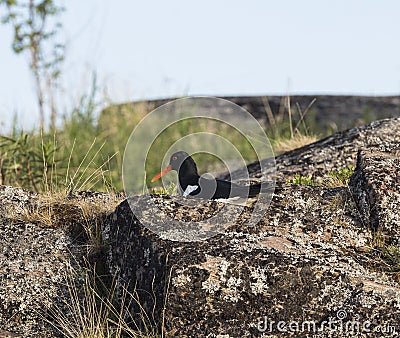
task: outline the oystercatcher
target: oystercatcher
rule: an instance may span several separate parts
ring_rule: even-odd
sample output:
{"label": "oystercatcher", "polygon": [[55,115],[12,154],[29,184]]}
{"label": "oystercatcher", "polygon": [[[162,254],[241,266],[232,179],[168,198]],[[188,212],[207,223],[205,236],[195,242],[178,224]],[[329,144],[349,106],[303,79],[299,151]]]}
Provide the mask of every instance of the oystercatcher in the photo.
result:
{"label": "oystercatcher", "polygon": [[[183,151],[178,151],[171,156],[169,165],[151,180],[152,183],[157,180],[170,171],[174,170],[178,172],[178,185],[180,193],[185,197],[197,197],[206,199],[223,200],[230,202],[256,197],[260,192],[262,187],[261,184],[257,184],[248,186],[243,186],[227,181],[205,177],[206,175],[200,176],[198,173],[196,164],[190,155]],[[271,192],[274,191],[270,189],[265,191]]]}

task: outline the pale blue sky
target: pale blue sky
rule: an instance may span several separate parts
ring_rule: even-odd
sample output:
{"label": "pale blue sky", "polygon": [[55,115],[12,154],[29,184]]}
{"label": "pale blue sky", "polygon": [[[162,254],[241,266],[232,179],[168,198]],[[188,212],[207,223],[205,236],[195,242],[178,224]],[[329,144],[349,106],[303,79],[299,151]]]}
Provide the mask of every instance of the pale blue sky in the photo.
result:
{"label": "pale blue sky", "polygon": [[[63,21],[67,46],[67,57],[64,69],[63,91],[59,104],[68,109],[88,87],[92,70],[97,71],[100,87],[106,90],[112,100],[118,102],[136,99],[188,95],[206,95],[299,94],[334,93],[374,95],[400,94],[400,2],[395,0],[345,0],[327,1],[322,0],[238,1],[195,1],[77,0],[64,0],[66,11]],[[33,83],[24,57],[14,55],[10,49],[11,31],[0,26],[0,131],[9,126],[13,113],[17,112],[23,127],[38,125],[38,115],[34,96]]]}

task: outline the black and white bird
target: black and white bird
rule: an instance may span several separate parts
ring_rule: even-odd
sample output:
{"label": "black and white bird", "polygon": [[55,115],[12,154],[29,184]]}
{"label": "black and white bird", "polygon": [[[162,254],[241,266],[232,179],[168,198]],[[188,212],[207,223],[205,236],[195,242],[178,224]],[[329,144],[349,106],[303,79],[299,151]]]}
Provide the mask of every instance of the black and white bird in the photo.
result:
{"label": "black and white bird", "polygon": [[170,171],[174,170],[178,172],[178,182],[179,190],[184,197],[196,197],[205,199],[224,200],[234,203],[235,200],[242,204],[239,200],[241,201],[257,197],[260,192],[274,192],[270,188],[264,189],[261,184],[246,186],[239,185],[232,182],[213,178],[209,178],[199,175],[196,164],[190,155],[183,151],[178,151],[171,156],[169,165],[151,180],[152,183],[157,180]]}

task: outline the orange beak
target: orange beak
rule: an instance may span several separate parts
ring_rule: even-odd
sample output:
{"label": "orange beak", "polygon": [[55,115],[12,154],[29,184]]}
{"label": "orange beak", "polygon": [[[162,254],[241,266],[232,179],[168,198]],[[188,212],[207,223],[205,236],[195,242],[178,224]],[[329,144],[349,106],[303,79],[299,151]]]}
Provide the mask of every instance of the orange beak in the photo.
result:
{"label": "orange beak", "polygon": [[172,170],[172,169],[171,165],[168,165],[167,167],[154,177],[152,178],[151,182],[153,182],[157,180],[167,173]]}

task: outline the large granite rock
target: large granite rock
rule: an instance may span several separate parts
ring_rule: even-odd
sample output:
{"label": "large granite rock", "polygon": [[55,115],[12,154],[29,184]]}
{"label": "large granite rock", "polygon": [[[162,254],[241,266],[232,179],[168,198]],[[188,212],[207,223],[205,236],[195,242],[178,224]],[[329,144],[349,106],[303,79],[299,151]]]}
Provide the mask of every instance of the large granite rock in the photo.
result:
{"label": "large granite rock", "polygon": [[[69,329],[73,329],[77,322],[78,313],[73,314],[71,305],[81,300],[71,299],[72,294],[81,296],[86,268],[83,261],[89,258],[87,234],[83,226],[93,230],[86,222],[96,224],[95,220],[83,215],[83,210],[77,199],[84,199],[86,207],[95,209],[94,198],[100,199],[93,192],[90,197],[72,192],[66,201],[52,197],[45,197],[17,188],[0,185],[0,315],[0,337],[42,338],[65,337]],[[110,204],[111,196],[103,197],[105,203]],[[69,323],[71,327],[61,327]]]}
{"label": "large granite rock", "polygon": [[[265,204],[265,213],[258,224],[247,224],[253,209],[245,207],[238,220],[230,223],[224,232],[205,240],[190,242],[183,234],[179,242],[179,232],[167,240],[161,233],[149,230],[156,221],[156,229],[171,227],[171,219],[192,223],[192,217],[199,216],[196,208],[181,205],[168,197],[152,196],[135,197],[122,203],[109,218],[104,232],[109,244],[108,263],[110,273],[116,278],[121,294],[134,295],[130,313],[135,321],[134,327],[156,326],[168,336],[185,337],[311,337],[373,337],[392,336],[400,333],[400,286],[397,278],[383,257],[376,255],[374,244],[377,219],[380,227],[396,240],[397,232],[396,225],[399,210],[398,157],[392,150],[399,144],[400,118],[382,121],[334,135],[317,143],[277,157],[278,170],[285,167],[287,173],[325,172],[351,164],[356,165],[357,150],[361,148],[369,149],[368,156],[361,154],[350,187],[329,188],[293,185],[284,182],[285,175],[278,176],[277,189],[270,205]],[[386,188],[371,186],[375,172],[366,168],[374,167],[379,162],[379,176],[384,177],[390,196],[389,203]],[[204,204],[201,216],[206,219],[222,208],[218,202],[209,201]],[[139,218],[131,212],[130,203],[143,210],[153,203],[159,204],[158,212],[143,212]],[[226,220],[236,212],[235,208],[229,207],[222,211]],[[377,149],[385,154],[373,153],[371,149]],[[374,196],[366,202],[364,196]],[[254,169],[253,177],[258,175]]]}

